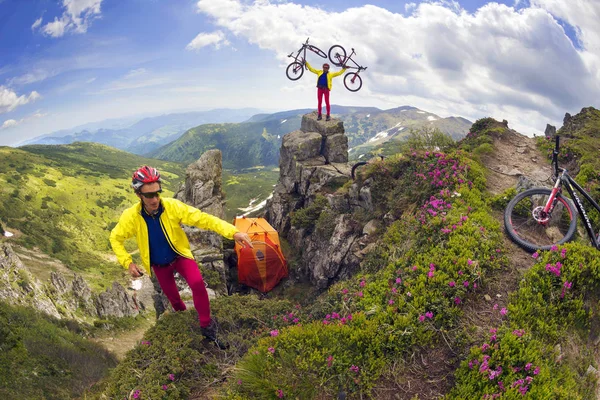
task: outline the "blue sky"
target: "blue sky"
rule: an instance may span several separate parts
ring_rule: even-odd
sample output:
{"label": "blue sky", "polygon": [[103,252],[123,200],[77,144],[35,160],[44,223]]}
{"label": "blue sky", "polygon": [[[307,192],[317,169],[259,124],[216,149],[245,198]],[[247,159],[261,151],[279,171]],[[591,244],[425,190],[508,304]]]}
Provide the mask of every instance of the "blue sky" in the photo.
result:
{"label": "blue sky", "polygon": [[[548,123],[560,126],[565,112],[574,113],[587,106],[600,107],[600,2],[593,0],[414,1],[303,0],[0,0],[0,145],[12,145],[46,133],[104,119],[226,107],[254,107],[274,111],[315,106],[314,75],[308,74],[295,83],[285,78],[286,56],[307,38],[326,51],[333,43],[356,48],[358,62],[367,66],[362,90],[354,94],[344,89],[341,79],[335,79],[331,99],[336,104],[391,108],[409,104],[444,117],[454,115],[474,119],[488,116],[508,120],[510,126],[526,134],[541,133]],[[322,59],[308,58],[318,66]]]}

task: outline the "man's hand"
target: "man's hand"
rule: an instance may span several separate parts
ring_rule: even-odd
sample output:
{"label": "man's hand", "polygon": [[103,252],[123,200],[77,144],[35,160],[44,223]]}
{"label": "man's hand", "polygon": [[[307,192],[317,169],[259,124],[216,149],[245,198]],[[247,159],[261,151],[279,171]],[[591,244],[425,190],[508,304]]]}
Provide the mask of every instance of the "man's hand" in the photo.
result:
{"label": "man's hand", "polygon": [[253,248],[250,237],[247,233],[239,232],[238,232],[234,234],[233,238],[237,244],[238,244],[244,247],[247,246],[251,248]]}
{"label": "man's hand", "polygon": [[144,275],[144,273],[143,269],[142,269],[134,263],[131,263],[128,268],[129,272],[132,277],[136,278],[140,277]]}

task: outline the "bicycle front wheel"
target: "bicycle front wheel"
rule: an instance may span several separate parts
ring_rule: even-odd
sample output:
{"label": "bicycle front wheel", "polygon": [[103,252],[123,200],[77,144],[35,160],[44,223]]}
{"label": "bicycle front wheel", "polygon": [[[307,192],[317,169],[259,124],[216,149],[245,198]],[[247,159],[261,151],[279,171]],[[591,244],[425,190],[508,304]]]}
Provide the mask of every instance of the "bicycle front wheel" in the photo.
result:
{"label": "bicycle front wheel", "polygon": [[329,59],[331,63],[339,67],[343,65],[343,64],[346,59],[346,51],[342,46],[338,45],[334,45],[329,49],[328,54]]}
{"label": "bicycle front wheel", "polygon": [[323,58],[327,58],[327,54],[323,51],[315,46],[311,45],[307,45],[308,49],[315,53],[321,57]]}
{"label": "bicycle front wheel", "polygon": [[504,218],[505,228],[508,235],[514,242],[527,251],[532,252],[539,250],[548,250],[554,245],[559,245],[570,241],[575,234],[577,222],[577,211],[573,203],[559,193],[554,200],[551,211],[547,214],[543,210],[551,194],[552,190],[543,188],[533,188],[519,194],[509,202],[506,208]]}
{"label": "bicycle front wheel", "polygon": [[356,92],[361,89],[362,85],[362,79],[359,75],[358,73],[352,72],[348,72],[344,77],[344,84],[347,89],[352,92]]}
{"label": "bicycle front wheel", "polygon": [[289,64],[286,70],[286,74],[288,78],[289,79],[293,81],[297,80],[302,77],[303,73],[304,73],[304,69],[303,65],[299,62],[291,62],[293,63]]}

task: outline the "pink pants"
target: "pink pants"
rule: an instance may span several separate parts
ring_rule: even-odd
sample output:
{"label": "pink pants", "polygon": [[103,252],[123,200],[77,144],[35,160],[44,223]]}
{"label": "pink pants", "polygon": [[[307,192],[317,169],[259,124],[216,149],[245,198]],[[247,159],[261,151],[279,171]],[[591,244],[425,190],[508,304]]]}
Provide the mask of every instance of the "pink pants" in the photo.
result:
{"label": "pink pants", "polygon": [[330,104],[329,99],[330,89],[318,88],[317,94],[318,100],[318,114],[321,115],[322,111],[322,97],[326,98],[325,99],[326,109],[327,115],[330,115]]}
{"label": "pink pants", "polygon": [[183,257],[179,257],[171,265],[163,267],[153,265],[152,267],[160,286],[171,304],[175,311],[181,311],[186,310],[186,306],[180,296],[174,277],[174,272],[177,271],[187,282],[192,292],[193,302],[196,309],[201,327],[207,327],[210,323],[210,305],[207,291],[201,274],[198,266],[195,260]]}

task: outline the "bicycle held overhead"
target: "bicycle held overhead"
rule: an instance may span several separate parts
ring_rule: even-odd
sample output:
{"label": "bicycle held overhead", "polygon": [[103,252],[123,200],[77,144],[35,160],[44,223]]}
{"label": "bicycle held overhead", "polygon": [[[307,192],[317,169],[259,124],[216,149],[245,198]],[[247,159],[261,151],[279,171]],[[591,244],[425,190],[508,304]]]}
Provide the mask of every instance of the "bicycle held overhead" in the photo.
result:
{"label": "bicycle held overhead", "polygon": [[356,55],[354,47],[349,55],[347,55],[346,50],[340,45],[334,45],[329,49],[328,54],[329,60],[338,67],[343,66],[347,69],[354,69],[357,71],[349,71],[344,77],[344,86],[350,91],[355,92],[361,89],[362,85],[362,79],[359,74],[368,68],[358,64],[351,56]]}
{"label": "bicycle held overhead", "polygon": [[286,74],[289,79],[294,81],[300,79],[303,75],[305,67],[306,55],[308,49],[322,58],[328,58],[336,66],[355,70],[347,73],[344,77],[344,85],[349,91],[356,92],[362,88],[362,79],[360,75],[360,71],[365,71],[368,67],[361,66],[352,58],[356,53],[354,47],[348,56],[344,47],[336,44],[330,47],[327,54],[316,46],[308,44],[309,38],[296,53],[292,52],[287,56],[294,59],[287,67]]}
{"label": "bicycle held overhead", "polygon": [[287,56],[295,59],[288,65],[286,70],[286,74],[289,79],[294,81],[300,79],[304,73],[306,57],[306,51],[309,50],[322,58],[327,58],[326,53],[317,47],[313,45],[308,44],[309,38],[304,42],[301,47],[294,56],[294,51]]}
{"label": "bicycle held overhead", "polygon": [[[559,136],[556,136],[555,148],[552,156],[553,178],[555,182],[552,189],[544,188],[533,188],[520,193],[509,202],[506,208],[504,218],[506,232],[513,241],[526,250],[533,252],[539,250],[549,250],[553,246],[565,243],[573,239],[577,230],[577,214],[582,215],[582,221],[592,245],[600,250],[599,237],[595,232],[582,201],[577,194],[578,191],[596,210],[600,212],[600,205],[569,175],[567,170],[558,166],[559,142]],[[565,197],[562,192],[563,186],[567,189],[570,198]]]}

